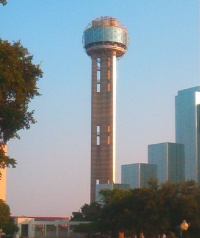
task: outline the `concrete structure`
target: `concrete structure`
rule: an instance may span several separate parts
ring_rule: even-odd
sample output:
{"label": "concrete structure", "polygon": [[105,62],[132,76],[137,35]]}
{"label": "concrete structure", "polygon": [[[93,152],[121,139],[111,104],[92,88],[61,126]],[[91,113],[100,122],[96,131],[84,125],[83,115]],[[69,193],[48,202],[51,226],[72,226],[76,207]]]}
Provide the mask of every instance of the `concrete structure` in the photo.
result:
{"label": "concrete structure", "polygon": [[129,184],[131,189],[137,188],[148,187],[148,181],[151,179],[156,179],[157,177],[157,166],[153,164],[139,163],[133,163],[135,164],[131,164],[123,165],[121,167],[121,180],[122,184]]}
{"label": "concrete structure", "polygon": [[64,238],[78,238],[82,237],[84,238],[84,235],[78,233],[74,233],[74,227],[80,224],[81,223],[89,223],[87,222],[70,221],[68,217],[35,217],[17,216],[13,216],[12,218],[14,222],[19,228],[19,232],[15,234],[14,238],[24,237],[25,238],[57,238],[55,237]]}
{"label": "concrete structure", "polygon": [[148,146],[148,163],[154,164],[157,165],[157,176],[158,182],[159,184],[164,183],[168,181],[176,183],[183,181],[184,181],[185,178],[184,173],[185,169],[184,162],[184,146],[183,144],[171,143],[167,142],[165,143],[153,144]]}
{"label": "concrete structure", "polygon": [[92,21],[85,30],[83,36],[83,46],[86,52],[92,59],[92,106],[91,121],[91,202],[95,201],[95,195],[96,183],[113,183],[115,180],[115,150],[116,144],[115,140],[116,112],[116,60],[122,56],[126,52],[128,41],[128,35],[127,31],[119,22],[116,18],[110,17],[101,17]]}
{"label": "concrete structure", "polygon": [[126,190],[130,189],[130,185],[128,184],[113,184],[115,183],[110,184],[106,183],[108,184],[97,184],[96,187],[96,192],[95,201],[97,202],[101,202],[101,195],[98,193],[102,190],[106,189],[111,190],[115,189]]}
{"label": "concrete structure", "polygon": [[175,112],[176,138],[176,142],[184,144],[185,148],[185,180],[194,180],[200,183],[200,86],[195,87],[179,91],[177,96],[175,98]]}
{"label": "concrete structure", "polygon": [[[4,169],[0,169],[1,174],[0,183],[0,199],[3,199],[1,200],[6,201],[6,170],[7,170],[5,167]],[[5,153],[7,153],[7,146],[5,146],[4,149]]]}

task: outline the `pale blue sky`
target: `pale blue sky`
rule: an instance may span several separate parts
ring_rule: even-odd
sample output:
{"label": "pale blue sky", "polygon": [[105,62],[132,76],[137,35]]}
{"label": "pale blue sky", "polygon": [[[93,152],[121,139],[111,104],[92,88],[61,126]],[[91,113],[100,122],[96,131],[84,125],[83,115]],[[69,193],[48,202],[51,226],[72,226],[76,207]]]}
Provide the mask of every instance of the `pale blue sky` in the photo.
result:
{"label": "pale blue sky", "polygon": [[35,110],[35,117],[38,123],[32,126],[30,130],[20,132],[21,140],[10,140],[8,154],[16,158],[18,164],[16,169],[9,169],[7,179],[7,202],[11,208],[12,215],[47,216],[71,215],[72,211],[77,211],[85,203],[89,203],[90,171],[90,114],[91,92],[91,64],[90,59],[85,53],[82,46],[82,35],[85,28],[90,21],[101,16],[112,16],[118,18],[129,31],[130,41],[129,48],[125,56],[118,61],[117,70],[117,170],[117,182],[120,182],[120,168],[122,164],[141,162],[147,162],[147,148],[148,144],[170,141],[174,143],[174,98],[179,90],[199,85],[200,68],[199,61],[199,0],[100,0],[7,0],[8,4],[4,7],[0,4],[0,38],[11,41],[20,39],[22,43],[34,56],[34,63],[40,63],[45,75],[38,84],[42,96],[33,100],[30,107]]}

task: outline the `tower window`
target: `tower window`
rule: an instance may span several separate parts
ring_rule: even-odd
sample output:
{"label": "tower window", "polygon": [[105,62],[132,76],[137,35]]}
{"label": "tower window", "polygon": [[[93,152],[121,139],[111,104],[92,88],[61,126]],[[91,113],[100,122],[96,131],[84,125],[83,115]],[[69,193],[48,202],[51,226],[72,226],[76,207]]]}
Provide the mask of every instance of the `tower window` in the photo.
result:
{"label": "tower window", "polygon": [[97,145],[100,145],[100,126],[98,124],[97,129]]}
{"label": "tower window", "polygon": [[110,90],[110,83],[108,83],[108,93]]}
{"label": "tower window", "polygon": [[100,83],[97,83],[97,92],[100,92]]}
{"label": "tower window", "polygon": [[110,132],[110,125],[108,125],[108,132]]}
{"label": "tower window", "polygon": [[110,68],[108,71],[108,75],[107,76],[109,80],[110,78]]}
{"label": "tower window", "polygon": [[97,82],[100,82],[100,71],[97,71]]}
{"label": "tower window", "polygon": [[97,145],[100,145],[100,136],[97,136]]}
{"label": "tower window", "polygon": [[108,57],[108,67],[110,67],[110,57]]}
{"label": "tower window", "polygon": [[97,129],[97,135],[100,135],[100,126],[98,124]]}
{"label": "tower window", "polygon": [[110,143],[110,136],[109,134],[107,140],[109,141],[107,141],[109,145]]}
{"label": "tower window", "polygon": [[99,58],[97,58],[97,92],[100,92],[100,85],[101,73],[100,68],[101,70],[101,59]]}
{"label": "tower window", "polygon": [[101,65],[101,59],[99,58],[97,58],[97,71],[100,71]]}

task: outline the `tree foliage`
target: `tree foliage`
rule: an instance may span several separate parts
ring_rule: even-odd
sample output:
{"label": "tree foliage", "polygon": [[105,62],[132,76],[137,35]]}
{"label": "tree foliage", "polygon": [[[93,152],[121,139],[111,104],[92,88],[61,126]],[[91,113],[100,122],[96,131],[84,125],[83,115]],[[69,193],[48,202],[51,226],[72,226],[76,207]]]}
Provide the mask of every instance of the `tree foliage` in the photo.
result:
{"label": "tree foliage", "polygon": [[2,230],[4,234],[6,234],[7,237],[13,235],[14,233],[19,231],[19,227],[12,222],[5,222],[1,223],[0,221],[0,227]]}
{"label": "tree foliage", "polygon": [[36,96],[40,95],[38,91],[37,85],[37,81],[42,77],[42,72],[39,65],[35,65],[33,62],[33,56],[29,54],[28,50],[21,45],[20,41],[11,43],[7,41],[0,39],[0,164],[2,168],[10,165],[15,166],[16,162],[15,160],[5,155],[3,148],[8,141],[13,138],[19,138],[18,131],[22,129],[29,129],[31,124],[35,124],[35,120],[33,117],[34,111],[29,111],[28,106],[31,100]]}
{"label": "tree foliage", "polygon": [[17,232],[19,229],[12,221],[11,223],[10,210],[10,209],[8,205],[1,199],[0,200],[0,229],[7,235],[11,235],[15,233],[13,232]]}
{"label": "tree foliage", "polygon": [[1,199],[0,200],[0,222],[9,222],[10,218],[10,209],[8,205]]}
{"label": "tree foliage", "polygon": [[101,209],[101,205],[99,203],[95,202],[90,204],[85,204],[81,207],[80,212],[73,212],[72,215],[71,220],[74,221],[93,221],[98,219],[100,210]]}
{"label": "tree foliage", "polygon": [[[189,238],[197,238],[200,233],[200,188],[195,181],[187,181],[179,184],[175,184],[167,182],[159,186],[154,182],[147,188],[135,189],[126,191],[122,190],[102,190],[101,193],[103,199],[99,209],[95,209],[93,204],[85,206],[88,211],[92,210],[93,218],[91,225],[83,225],[79,231],[87,230],[92,233],[99,232],[102,234],[110,234],[115,238],[120,231],[125,232],[128,236],[139,235],[142,231],[146,237],[157,237],[158,234],[168,234],[169,237],[179,237],[180,233],[180,225],[184,219],[190,224],[187,236]],[[87,210],[83,212],[87,215]],[[83,214],[81,209],[80,214]]]}

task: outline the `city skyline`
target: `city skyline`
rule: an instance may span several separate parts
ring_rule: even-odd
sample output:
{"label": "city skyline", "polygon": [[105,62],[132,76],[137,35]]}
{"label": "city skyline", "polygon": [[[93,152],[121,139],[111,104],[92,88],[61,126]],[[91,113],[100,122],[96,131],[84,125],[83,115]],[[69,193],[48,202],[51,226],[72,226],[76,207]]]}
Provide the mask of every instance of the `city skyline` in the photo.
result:
{"label": "city skyline", "polygon": [[113,16],[123,22],[130,34],[130,43],[129,48],[124,58],[117,63],[119,68],[117,83],[117,148],[116,165],[117,175],[116,182],[120,182],[120,164],[141,163],[147,162],[147,145],[167,141],[175,142],[175,119],[174,98],[179,90],[199,85],[199,1],[189,1],[184,0],[180,2],[158,1],[129,1],[116,4],[114,0],[105,4],[98,2],[88,1],[87,6],[81,1],[60,1],[58,5],[54,0],[50,4],[47,0],[30,3],[23,0],[16,2],[8,1],[8,5],[0,7],[0,13],[4,21],[1,23],[1,38],[11,41],[20,39],[22,44],[34,55],[34,62],[40,63],[45,76],[38,84],[42,96],[34,100],[31,104],[31,108],[35,109],[35,117],[38,123],[32,126],[29,131],[20,131],[21,140],[10,140],[8,147],[8,155],[15,158],[18,164],[16,169],[7,169],[7,201],[13,215],[66,215],[70,216],[72,211],[78,211],[83,204],[89,202],[90,164],[90,99],[91,95],[90,74],[90,59],[86,57],[81,41],[83,29],[91,20],[101,16]]}

